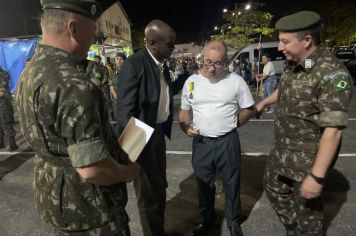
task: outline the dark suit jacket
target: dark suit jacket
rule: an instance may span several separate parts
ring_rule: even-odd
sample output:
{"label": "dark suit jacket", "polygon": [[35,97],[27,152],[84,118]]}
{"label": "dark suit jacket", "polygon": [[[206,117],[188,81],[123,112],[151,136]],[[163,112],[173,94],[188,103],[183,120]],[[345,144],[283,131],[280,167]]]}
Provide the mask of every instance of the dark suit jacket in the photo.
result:
{"label": "dark suit jacket", "polygon": [[[118,135],[120,135],[131,116],[132,116],[155,128],[158,109],[160,93],[160,73],[157,65],[150,55],[147,49],[143,49],[126,59],[125,63],[122,66],[119,74],[118,75],[118,81],[117,110],[116,118],[117,120],[117,129]],[[180,75],[177,80],[172,83],[170,79],[168,67],[164,66],[164,76],[169,87],[170,101],[170,114],[166,122],[163,123],[163,132],[169,139],[171,135],[173,108],[173,96],[179,92],[183,86],[185,81],[188,76],[187,74]]]}

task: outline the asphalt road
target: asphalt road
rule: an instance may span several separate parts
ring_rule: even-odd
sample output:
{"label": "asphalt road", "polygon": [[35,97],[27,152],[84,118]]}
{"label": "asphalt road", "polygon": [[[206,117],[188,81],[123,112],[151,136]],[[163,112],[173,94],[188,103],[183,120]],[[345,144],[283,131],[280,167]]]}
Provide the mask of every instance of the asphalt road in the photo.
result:
{"label": "asphalt road", "polygon": [[[252,120],[244,126],[238,129],[242,147],[243,155],[241,171],[242,227],[246,236],[264,235],[269,236],[284,235],[283,229],[266,198],[262,186],[262,176],[267,156],[273,142],[273,114],[266,114],[259,120]],[[34,206],[32,184],[33,154],[20,133],[17,126],[17,138],[20,149],[14,153],[8,153],[6,149],[0,149],[0,236],[28,235],[53,235],[50,227],[41,220]],[[356,144],[355,140],[356,134],[356,99],[354,95],[350,109],[349,127],[344,130],[343,142],[340,156],[334,170],[330,173],[324,194],[327,234],[333,236],[349,236],[356,235]],[[167,142],[167,174],[169,185],[167,192],[166,230],[185,234],[195,226],[200,220],[198,209],[197,192],[196,184],[191,165],[191,139],[184,135],[180,130],[176,122],[173,128],[173,139]],[[133,236],[142,236],[132,185],[128,183],[129,195],[129,201],[127,209],[131,219],[130,225]],[[222,228],[210,235],[228,235],[223,217],[224,193],[216,195],[216,207],[219,217],[218,221]],[[175,100],[179,103],[179,98]]]}

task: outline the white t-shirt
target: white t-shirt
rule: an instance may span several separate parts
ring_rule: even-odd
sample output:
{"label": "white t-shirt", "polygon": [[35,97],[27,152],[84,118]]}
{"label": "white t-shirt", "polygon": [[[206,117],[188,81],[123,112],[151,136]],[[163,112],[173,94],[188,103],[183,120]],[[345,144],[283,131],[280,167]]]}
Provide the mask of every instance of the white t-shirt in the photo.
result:
{"label": "white t-shirt", "polygon": [[273,64],[270,60],[265,66],[264,64],[263,73],[264,74],[268,76],[268,77],[276,74],[275,73],[275,72]]}
{"label": "white t-shirt", "polygon": [[[201,74],[197,75],[191,75],[186,81],[182,91],[181,104],[181,110],[193,110],[193,124],[199,131],[202,136],[213,137],[221,136],[237,127],[238,111],[238,107],[245,108],[255,105],[250,91],[246,83],[242,77],[233,72],[228,75],[227,77],[217,81],[212,80],[202,76]],[[192,89],[191,83],[194,83],[194,89]]]}

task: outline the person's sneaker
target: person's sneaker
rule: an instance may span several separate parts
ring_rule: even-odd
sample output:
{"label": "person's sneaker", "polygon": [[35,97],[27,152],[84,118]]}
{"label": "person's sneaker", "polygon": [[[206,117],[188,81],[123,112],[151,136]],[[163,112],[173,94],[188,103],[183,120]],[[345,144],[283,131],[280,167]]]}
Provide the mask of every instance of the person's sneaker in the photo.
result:
{"label": "person's sneaker", "polygon": [[274,112],[271,110],[267,110],[265,113],[269,114]]}

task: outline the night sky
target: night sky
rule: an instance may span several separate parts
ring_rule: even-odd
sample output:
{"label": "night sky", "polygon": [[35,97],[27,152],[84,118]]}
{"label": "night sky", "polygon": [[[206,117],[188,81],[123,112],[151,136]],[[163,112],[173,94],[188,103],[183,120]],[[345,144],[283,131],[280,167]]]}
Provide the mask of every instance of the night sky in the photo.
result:
{"label": "night sky", "polygon": [[[214,31],[214,26],[220,26],[224,7],[230,10],[234,9],[235,2],[241,4],[253,3],[253,1],[243,0],[152,0],[146,1],[122,0],[120,1],[133,24],[132,28],[136,29],[142,32],[145,26],[150,21],[158,18],[170,24],[177,32],[177,43],[188,42],[204,42]],[[39,26],[40,10],[40,0],[0,0],[0,34],[0,38],[5,37],[18,36],[32,34],[40,34]],[[319,11],[322,5],[328,4],[330,0],[261,0],[265,5],[264,10],[274,15],[272,24],[281,17],[301,10],[314,10]],[[340,4],[347,1],[356,1],[354,0],[331,0],[336,1]]]}
{"label": "night sky", "polygon": [[[133,27],[142,31],[145,26],[150,20],[158,18],[170,24],[177,31],[177,42],[182,42],[203,41],[209,34],[213,33],[214,27],[220,25],[224,8],[233,9],[235,2],[242,4],[248,3],[252,1],[216,0],[156,0],[144,1],[122,0],[120,1],[133,24]],[[267,0],[263,1],[259,1],[266,4],[264,9],[274,15],[274,21],[275,21],[282,16],[302,10],[308,9],[308,1],[304,0]]]}

